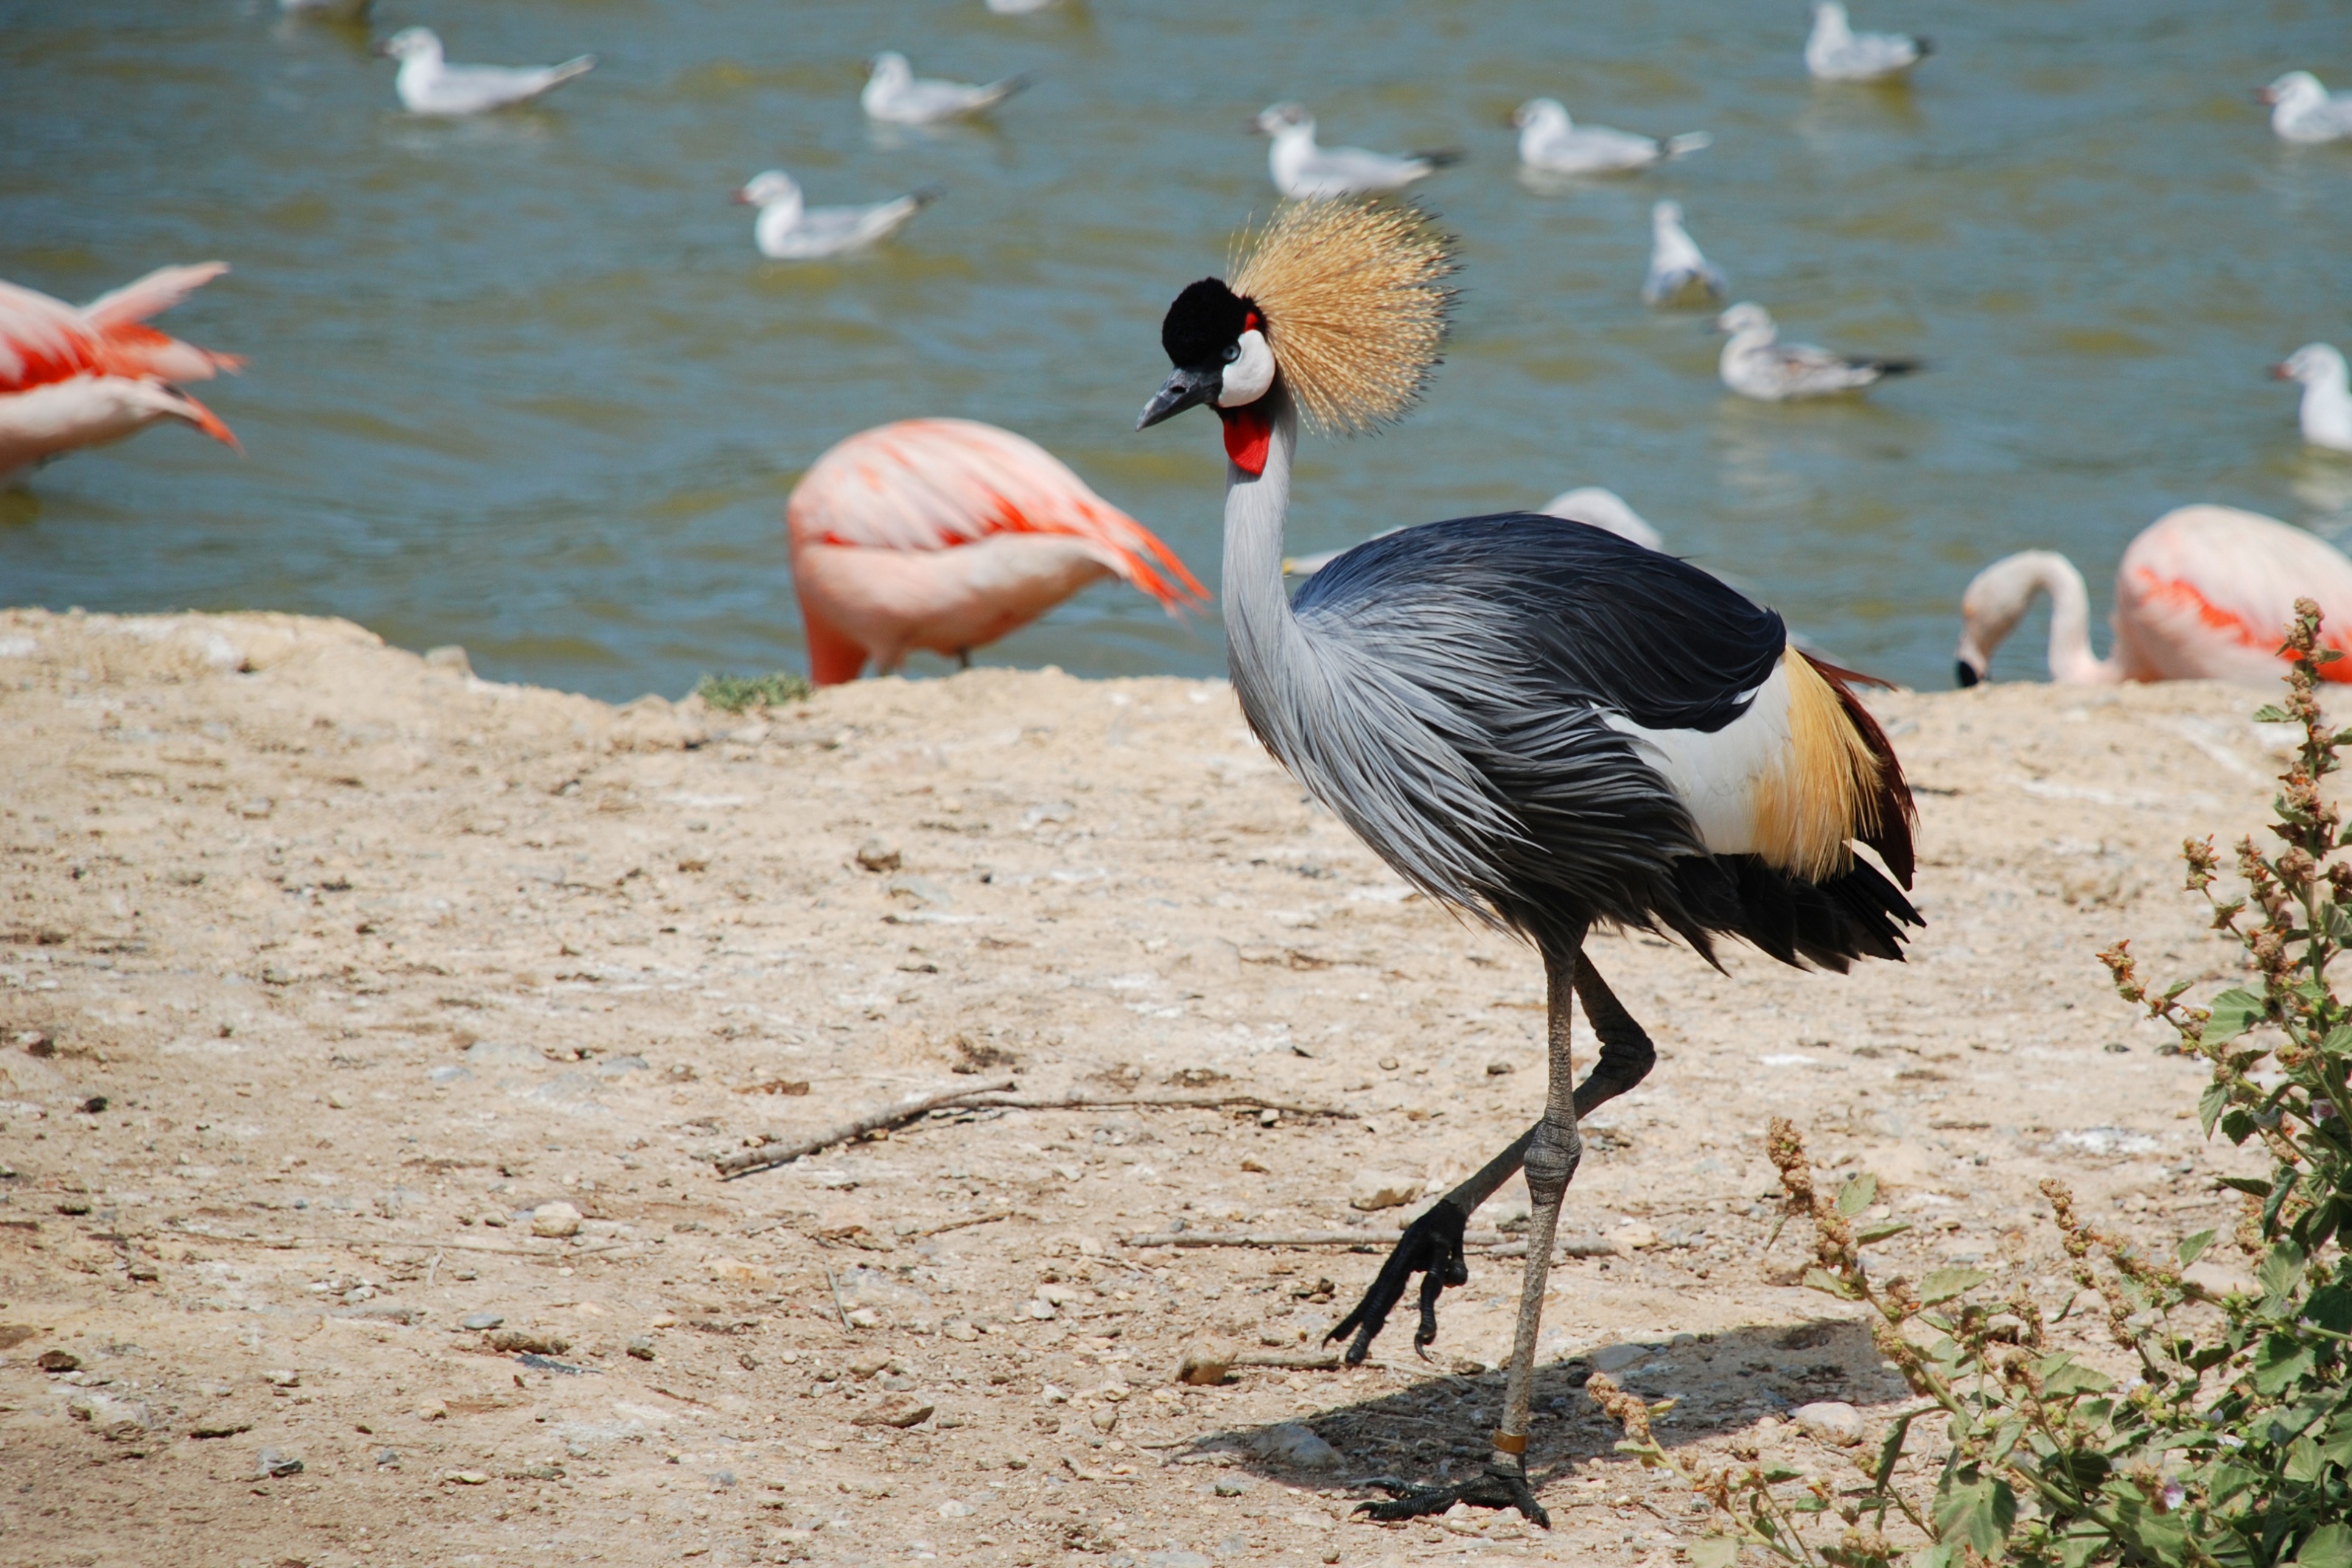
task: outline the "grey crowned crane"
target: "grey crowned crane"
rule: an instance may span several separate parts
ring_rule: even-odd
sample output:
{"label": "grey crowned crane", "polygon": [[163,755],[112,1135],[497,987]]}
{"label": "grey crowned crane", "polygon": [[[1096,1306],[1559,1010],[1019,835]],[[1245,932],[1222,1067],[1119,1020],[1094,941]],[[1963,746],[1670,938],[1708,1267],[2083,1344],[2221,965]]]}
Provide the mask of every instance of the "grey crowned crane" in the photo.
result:
{"label": "grey crowned crane", "polygon": [[[1406,411],[1436,360],[1450,300],[1444,242],[1411,209],[1333,201],[1282,209],[1225,280],[1205,279],[1182,289],[1161,326],[1173,373],[1143,411],[1139,429],[1204,403],[1221,416],[1227,456],[1223,588],[1232,679],[1249,724],[1273,754],[1408,882],[1457,912],[1528,941],[1546,965],[1549,1079],[1542,1117],[1489,1163],[1412,1222],[1357,1308],[1330,1332],[1359,1363],[1415,1274],[1423,1274],[1416,1349],[1434,1340],[1439,1292],[1468,1279],[1462,1244],[1468,1215],[1524,1166],[1532,1206],[1523,1289],[1501,1418],[1486,1470],[1465,1484],[1408,1488],[1365,1509],[1383,1520],[1442,1511],[1458,1500],[1549,1521],[1527,1480],[1533,1361],[1561,1201],[1581,1155],[1579,1118],[1640,1082],[1654,1062],[1653,1045],[1581,952],[1586,934],[1599,925],[1671,931],[1712,962],[1717,938],[1739,937],[1786,963],[1843,971],[1858,957],[1900,960],[1913,867],[1911,799],[1889,742],[1838,671],[1791,647],[1782,619],[1702,570],[1580,522],[1528,512],[1464,518],[1401,530],[1344,552],[1286,599],[1282,576],[1284,524],[1300,416],[1328,431],[1365,431]],[[1601,1050],[1581,1085],[1571,1077],[1571,996],[1581,999]]]}

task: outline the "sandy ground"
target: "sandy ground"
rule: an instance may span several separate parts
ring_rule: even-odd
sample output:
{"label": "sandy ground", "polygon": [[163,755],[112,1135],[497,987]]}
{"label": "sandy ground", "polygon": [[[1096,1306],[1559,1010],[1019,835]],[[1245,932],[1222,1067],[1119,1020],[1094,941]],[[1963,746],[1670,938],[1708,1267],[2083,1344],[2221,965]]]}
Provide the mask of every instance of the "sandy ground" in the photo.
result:
{"label": "sandy ground", "polygon": [[[1172,1384],[1187,1345],[1311,1346],[1375,1271],[1377,1251],[1132,1247],[1169,1229],[1389,1232],[1411,1210],[1350,1207],[1362,1172],[1448,1182],[1524,1127],[1540,1101],[1540,973],[1528,952],[1414,900],[1266,760],[1221,684],[990,672],[843,689],[761,720],[492,685],[334,622],[255,616],[131,619],[0,616],[0,1563],[129,1564],[569,1562],[1384,1563],[1476,1555],[1666,1565],[1703,1521],[1683,1494],[1620,1461],[1577,1383],[1595,1363],[1675,1406],[1660,1433],[1713,1454],[1758,1449],[1822,1473],[1843,1460],[1779,1419],[1794,1404],[1832,1397],[1883,1414],[1901,1394],[1843,1305],[1793,1285],[1805,1238],[1770,1234],[1765,1120],[1794,1117],[1825,1165],[1876,1170],[1888,1209],[1919,1226],[1882,1249],[1889,1268],[1972,1259],[2064,1299],[2034,1182],[2063,1175],[2099,1219],[2156,1243],[2227,1218],[2190,1112],[2200,1075],[2115,1000],[2092,953],[2126,933],[2162,973],[2221,981],[2235,961],[2177,890],[2179,838],[2259,823],[2273,764],[2243,691],[2194,685],[2085,693],[2017,687],[1874,700],[1921,791],[1925,930],[1908,963],[1822,976],[1734,953],[1722,974],[1654,939],[1604,937],[1591,952],[1662,1049],[1651,1079],[1599,1115],[1563,1228],[1613,1244],[1556,1271],[1531,1461],[1556,1530],[1483,1515],[1385,1528],[1348,1518],[1368,1476],[1457,1473],[1483,1458],[1520,1265],[1490,1258],[1447,1300],[1436,1364],[1414,1360],[1402,1320],[1356,1372],[1248,1370],[1213,1389]],[[1349,1113],[1124,1108],[951,1113],[784,1167],[721,1183],[708,1162],[768,1132],[803,1132],[992,1061],[1030,1091],[1225,1089]],[[533,1212],[565,1202],[583,1215],[575,1237],[534,1236]],[[1478,1223],[1525,1209],[1516,1183]]]}

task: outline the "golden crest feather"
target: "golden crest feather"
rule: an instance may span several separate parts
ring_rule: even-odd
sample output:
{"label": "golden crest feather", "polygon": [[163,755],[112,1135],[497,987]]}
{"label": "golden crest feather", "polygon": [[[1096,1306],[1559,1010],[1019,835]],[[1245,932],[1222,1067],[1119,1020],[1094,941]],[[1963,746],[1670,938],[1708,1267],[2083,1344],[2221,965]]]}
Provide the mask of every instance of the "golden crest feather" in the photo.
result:
{"label": "golden crest feather", "polygon": [[1455,269],[1445,238],[1426,215],[1410,206],[1343,199],[1289,204],[1238,247],[1229,287],[1259,307],[1274,360],[1312,427],[1323,432],[1358,434],[1401,417],[1419,395],[1438,359],[1454,291],[1442,281]]}

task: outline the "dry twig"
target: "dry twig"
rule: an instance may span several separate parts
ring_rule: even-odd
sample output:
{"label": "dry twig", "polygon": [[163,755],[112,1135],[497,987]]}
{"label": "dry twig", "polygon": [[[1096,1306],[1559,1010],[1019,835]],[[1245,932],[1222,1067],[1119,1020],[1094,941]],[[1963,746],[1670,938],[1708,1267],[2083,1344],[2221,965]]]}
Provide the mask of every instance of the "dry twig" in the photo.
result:
{"label": "dry twig", "polygon": [[1009,1078],[910,1097],[880,1110],[870,1111],[815,1134],[788,1141],[773,1137],[764,1142],[714,1160],[714,1166],[722,1178],[730,1178],[787,1163],[834,1144],[845,1142],[870,1132],[903,1124],[940,1108],[969,1100],[977,1096],[1013,1089],[1017,1080]]}

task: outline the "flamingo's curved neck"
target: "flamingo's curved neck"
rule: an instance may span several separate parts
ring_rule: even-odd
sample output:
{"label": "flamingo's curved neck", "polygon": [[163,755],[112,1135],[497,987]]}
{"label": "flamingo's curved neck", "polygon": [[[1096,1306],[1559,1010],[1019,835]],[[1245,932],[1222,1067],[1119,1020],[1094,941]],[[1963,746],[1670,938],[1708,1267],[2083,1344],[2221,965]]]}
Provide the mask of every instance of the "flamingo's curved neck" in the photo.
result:
{"label": "flamingo's curved neck", "polygon": [[2084,579],[2070,561],[2053,552],[2036,552],[2037,584],[2050,595],[2052,605],[2047,660],[2053,681],[2068,685],[2114,685],[2122,679],[2120,662],[2113,658],[2103,660],[2095,656],[2090,641],[2088,594]]}
{"label": "flamingo's curved neck", "polygon": [[1272,428],[1263,470],[1255,476],[1228,460],[1223,586],[1230,673],[1240,701],[1254,728],[1279,752],[1276,672],[1291,661],[1292,645],[1301,634],[1285,589],[1282,572],[1284,530],[1297,432],[1297,411],[1279,377],[1264,400]]}

